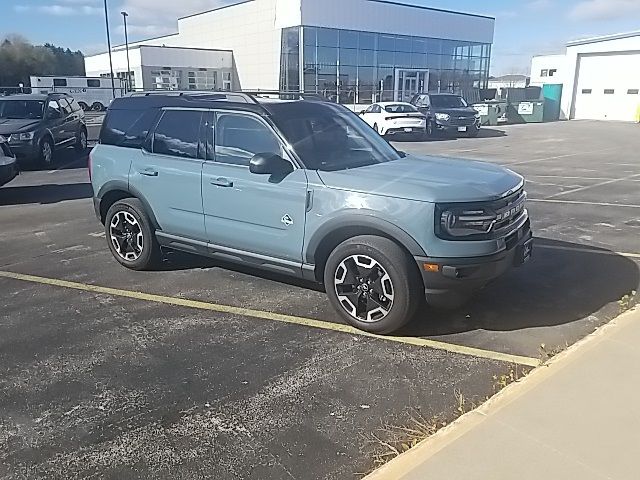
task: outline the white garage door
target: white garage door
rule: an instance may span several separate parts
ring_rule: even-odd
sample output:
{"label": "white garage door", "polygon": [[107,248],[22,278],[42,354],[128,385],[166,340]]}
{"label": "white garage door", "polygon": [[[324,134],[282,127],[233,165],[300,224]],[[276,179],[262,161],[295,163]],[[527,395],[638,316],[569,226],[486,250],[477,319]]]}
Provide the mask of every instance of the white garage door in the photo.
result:
{"label": "white garage door", "polygon": [[585,56],[580,57],[574,116],[577,119],[617,120],[628,121],[634,121],[640,102],[640,53],[632,54],[616,54]]}

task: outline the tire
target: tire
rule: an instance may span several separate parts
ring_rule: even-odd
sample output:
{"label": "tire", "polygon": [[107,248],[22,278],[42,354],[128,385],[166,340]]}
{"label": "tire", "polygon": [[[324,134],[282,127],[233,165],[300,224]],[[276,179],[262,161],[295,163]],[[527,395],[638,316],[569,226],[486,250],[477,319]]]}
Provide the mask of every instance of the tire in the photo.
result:
{"label": "tire", "polygon": [[141,202],[135,198],[127,198],[114,203],[108,210],[105,220],[105,231],[109,248],[115,259],[122,265],[132,270],[150,270],[159,265],[161,258],[161,249],[156,239],[154,229],[147,215]]}
{"label": "tire", "polygon": [[87,148],[87,132],[85,128],[83,127],[77,132],[76,137],[76,142],[74,146],[76,152],[81,153],[85,152]]}
{"label": "tire", "polygon": [[84,102],[80,101],[78,104],[84,112],[89,110],[89,106]]}
{"label": "tire", "polygon": [[104,108],[105,108],[103,104],[99,102],[94,102],[91,107],[92,110],[97,111],[99,112],[104,110]]}
{"label": "tire", "polygon": [[39,146],[38,157],[38,161],[41,165],[46,166],[51,166],[54,162],[53,157],[54,153],[54,149],[53,142],[50,137],[44,137],[40,142]]}
{"label": "tire", "polygon": [[324,275],[325,289],[332,305],[343,319],[356,328],[378,334],[386,334],[397,330],[410,321],[417,310],[424,302],[424,291],[423,284],[413,260],[410,255],[394,242],[386,238],[366,235],[354,237],[345,241],[336,247],[330,255],[325,266]]}

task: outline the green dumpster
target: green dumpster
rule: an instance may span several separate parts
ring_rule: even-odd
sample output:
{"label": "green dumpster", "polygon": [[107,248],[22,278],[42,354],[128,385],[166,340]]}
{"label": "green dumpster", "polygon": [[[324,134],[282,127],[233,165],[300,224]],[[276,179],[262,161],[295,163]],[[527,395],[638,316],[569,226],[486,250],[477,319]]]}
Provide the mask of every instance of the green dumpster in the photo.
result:
{"label": "green dumpster", "polygon": [[492,100],[474,104],[473,107],[480,115],[482,126],[497,126],[499,123],[501,118],[506,112],[507,103],[503,101]]}
{"label": "green dumpster", "polygon": [[544,121],[547,122],[559,120],[561,112],[561,101],[563,88],[563,84],[545,84],[543,87],[543,94],[545,103],[544,112]]}
{"label": "green dumpster", "polygon": [[507,109],[507,116],[509,123],[542,123],[544,119],[544,101],[540,100],[532,101],[509,102]]}

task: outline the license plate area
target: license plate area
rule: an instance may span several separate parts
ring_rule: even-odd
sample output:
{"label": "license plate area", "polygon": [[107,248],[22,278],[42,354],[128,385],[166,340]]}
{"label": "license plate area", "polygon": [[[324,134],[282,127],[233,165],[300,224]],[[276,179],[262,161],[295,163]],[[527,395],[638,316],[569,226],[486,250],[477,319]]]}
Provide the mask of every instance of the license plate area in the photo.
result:
{"label": "license plate area", "polygon": [[526,263],[531,259],[533,250],[533,239],[530,239],[518,247],[518,250],[516,255],[515,260],[516,265],[522,265]]}
{"label": "license plate area", "polygon": [[462,126],[457,128],[458,132],[465,132],[467,131],[467,127],[466,126]]}
{"label": "license plate area", "polygon": [[413,131],[413,129],[411,128],[404,128],[404,132],[407,132],[408,133]]}

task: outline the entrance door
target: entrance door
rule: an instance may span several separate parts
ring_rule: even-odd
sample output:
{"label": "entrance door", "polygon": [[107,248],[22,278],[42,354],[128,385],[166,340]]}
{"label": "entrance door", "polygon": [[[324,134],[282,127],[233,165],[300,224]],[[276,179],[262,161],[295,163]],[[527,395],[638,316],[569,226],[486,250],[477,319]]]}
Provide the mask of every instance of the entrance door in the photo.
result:
{"label": "entrance door", "polygon": [[395,80],[394,101],[409,102],[414,95],[418,93],[425,93],[428,89],[428,82],[429,70],[418,70],[396,69],[395,76]]}

